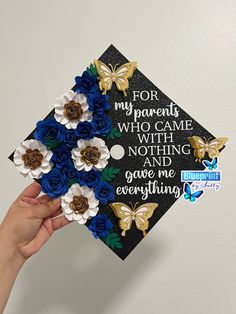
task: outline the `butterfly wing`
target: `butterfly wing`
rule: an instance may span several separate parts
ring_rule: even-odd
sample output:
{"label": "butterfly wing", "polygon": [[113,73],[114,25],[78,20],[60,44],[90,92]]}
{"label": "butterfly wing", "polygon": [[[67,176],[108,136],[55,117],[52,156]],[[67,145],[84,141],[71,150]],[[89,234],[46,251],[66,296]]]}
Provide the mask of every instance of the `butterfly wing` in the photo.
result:
{"label": "butterfly wing", "polygon": [[184,192],[189,195],[191,195],[191,188],[189,184],[189,183],[186,182],[184,185]]}
{"label": "butterfly wing", "polygon": [[210,158],[214,158],[214,157],[219,155],[219,150],[222,149],[228,139],[227,137],[223,137],[221,138],[216,138],[209,142],[208,153],[208,154]]}
{"label": "butterfly wing", "polygon": [[146,234],[146,230],[147,230],[149,226],[149,222],[148,219],[153,216],[154,211],[158,206],[158,204],[156,203],[147,203],[138,207],[135,212],[135,222],[137,229],[143,231],[143,235],[145,236]]}
{"label": "butterfly wing", "polygon": [[198,159],[196,160],[201,160],[205,155],[205,147],[206,143],[205,142],[201,137],[197,136],[191,136],[193,137],[188,137],[188,139],[192,147],[193,149],[194,147],[194,156]]}
{"label": "butterfly wing", "polygon": [[107,91],[111,89],[112,85],[112,72],[110,68],[105,64],[103,62],[96,60],[94,62],[98,72],[99,76],[99,84],[100,90],[102,90],[104,95]]}
{"label": "butterfly wing", "polygon": [[214,158],[212,162],[212,167],[215,169],[217,169],[218,165],[218,157],[214,157]]}
{"label": "butterfly wing", "polygon": [[123,230],[121,235],[124,236],[127,230],[130,230],[132,223],[132,211],[129,206],[125,205],[127,204],[116,202],[118,203],[112,203],[108,205],[110,206],[117,217],[120,218],[119,223],[120,228]]}
{"label": "butterfly wing", "polygon": [[195,199],[197,199],[202,195],[204,191],[202,190],[201,190],[194,192],[190,197],[190,202],[193,202],[197,200]]}
{"label": "butterfly wing", "polygon": [[213,164],[209,161],[207,160],[203,160],[203,162],[202,162],[206,169],[207,168],[210,170],[214,169],[213,168]]}
{"label": "butterfly wing", "polygon": [[185,193],[184,196],[185,201],[186,200],[190,199],[190,197],[191,195]]}
{"label": "butterfly wing", "polygon": [[128,89],[129,85],[128,79],[131,78],[134,72],[137,67],[137,63],[135,62],[128,62],[119,67],[115,72],[115,80],[116,86],[118,90],[123,91],[125,96],[127,95],[126,90]]}
{"label": "butterfly wing", "polygon": [[186,200],[190,199],[191,195],[191,188],[189,184],[187,183],[185,183],[184,186],[184,193],[185,191],[184,197]]}

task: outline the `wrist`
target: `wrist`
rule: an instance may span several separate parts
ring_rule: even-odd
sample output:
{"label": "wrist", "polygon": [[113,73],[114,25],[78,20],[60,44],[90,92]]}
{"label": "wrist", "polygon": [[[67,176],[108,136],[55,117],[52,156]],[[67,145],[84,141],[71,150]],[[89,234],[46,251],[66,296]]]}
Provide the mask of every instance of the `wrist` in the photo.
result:
{"label": "wrist", "polygon": [[4,260],[6,264],[12,268],[16,269],[14,270],[19,270],[22,266],[26,260],[21,254],[18,249],[16,244],[11,241],[4,233],[2,230],[1,225],[0,227],[0,259],[3,263]]}
{"label": "wrist", "polygon": [[3,313],[6,304],[10,294],[10,292],[17,276],[21,268],[24,263],[24,259],[19,253],[16,246],[8,237],[1,225],[0,227],[0,313]]}

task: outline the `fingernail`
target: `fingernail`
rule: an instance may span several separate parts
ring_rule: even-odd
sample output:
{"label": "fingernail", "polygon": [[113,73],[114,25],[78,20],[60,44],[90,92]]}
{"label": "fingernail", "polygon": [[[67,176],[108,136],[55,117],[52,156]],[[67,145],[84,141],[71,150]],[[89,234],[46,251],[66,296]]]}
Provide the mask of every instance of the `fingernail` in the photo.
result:
{"label": "fingernail", "polygon": [[58,198],[52,200],[52,201],[54,205],[58,207],[61,203],[61,198],[60,197]]}

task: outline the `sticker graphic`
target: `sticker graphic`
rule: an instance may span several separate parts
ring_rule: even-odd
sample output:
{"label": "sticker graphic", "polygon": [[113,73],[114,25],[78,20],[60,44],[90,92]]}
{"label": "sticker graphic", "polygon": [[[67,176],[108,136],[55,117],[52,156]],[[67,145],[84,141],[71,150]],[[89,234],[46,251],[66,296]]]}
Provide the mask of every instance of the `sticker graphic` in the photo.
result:
{"label": "sticker graphic", "polygon": [[199,190],[194,192],[191,191],[191,187],[189,183],[185,183],[184,186],[184,198],[185,200],[189,200],[191,203],[196,201],[199,197],[200,198],[204,191],[203,190]]}
{"label": "sticker graphic", "polygon": [[[204,189],[208,189],[210,188],[218,191],[221,187],[220,183],[222,178],[222,171],[215,171],[218,167],[219,161],[219,157],[215,157],[210,161],[204,159],[202,163],[206,169],[197,171],[193,170],[181,170],[181,181],[184,182],[184,187],[183,189],[185,193],[184,195],[184,199],[193,202],[200,197],[203,193]],[[188,182],[192,182],[191,186]]]}
{"label": "sticker graphic", "polygon": [[203,160],[203,162],[202,162],[204,166],[210,170],[212,170],[217,169],[218,165],[218,157],[214,157],[212,161],[211,162],[207,160]]}

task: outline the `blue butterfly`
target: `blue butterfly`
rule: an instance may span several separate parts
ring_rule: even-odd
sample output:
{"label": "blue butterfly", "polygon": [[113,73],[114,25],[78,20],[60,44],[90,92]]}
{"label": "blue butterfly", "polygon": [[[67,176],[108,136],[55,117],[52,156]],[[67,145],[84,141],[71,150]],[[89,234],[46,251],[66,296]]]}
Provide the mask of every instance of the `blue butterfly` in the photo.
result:
{"label": "blue butterfly", "polygon": [[211,162],[207,160],[203,160],[203,162],[202,162],[206,169],[207,168],[210,170],[217,169],[218,165],[218,158],[216,157],[214,157]]}
{"label": "blue butterfly", "polygon": [[184,199],[187,200],[189,199],[191,203],[195,201],[202,195],[204,191],[202,190],[194,191],[196,192],[192,193],[191,188],[189,184],[190,183],[185,183],[184,186]]}

